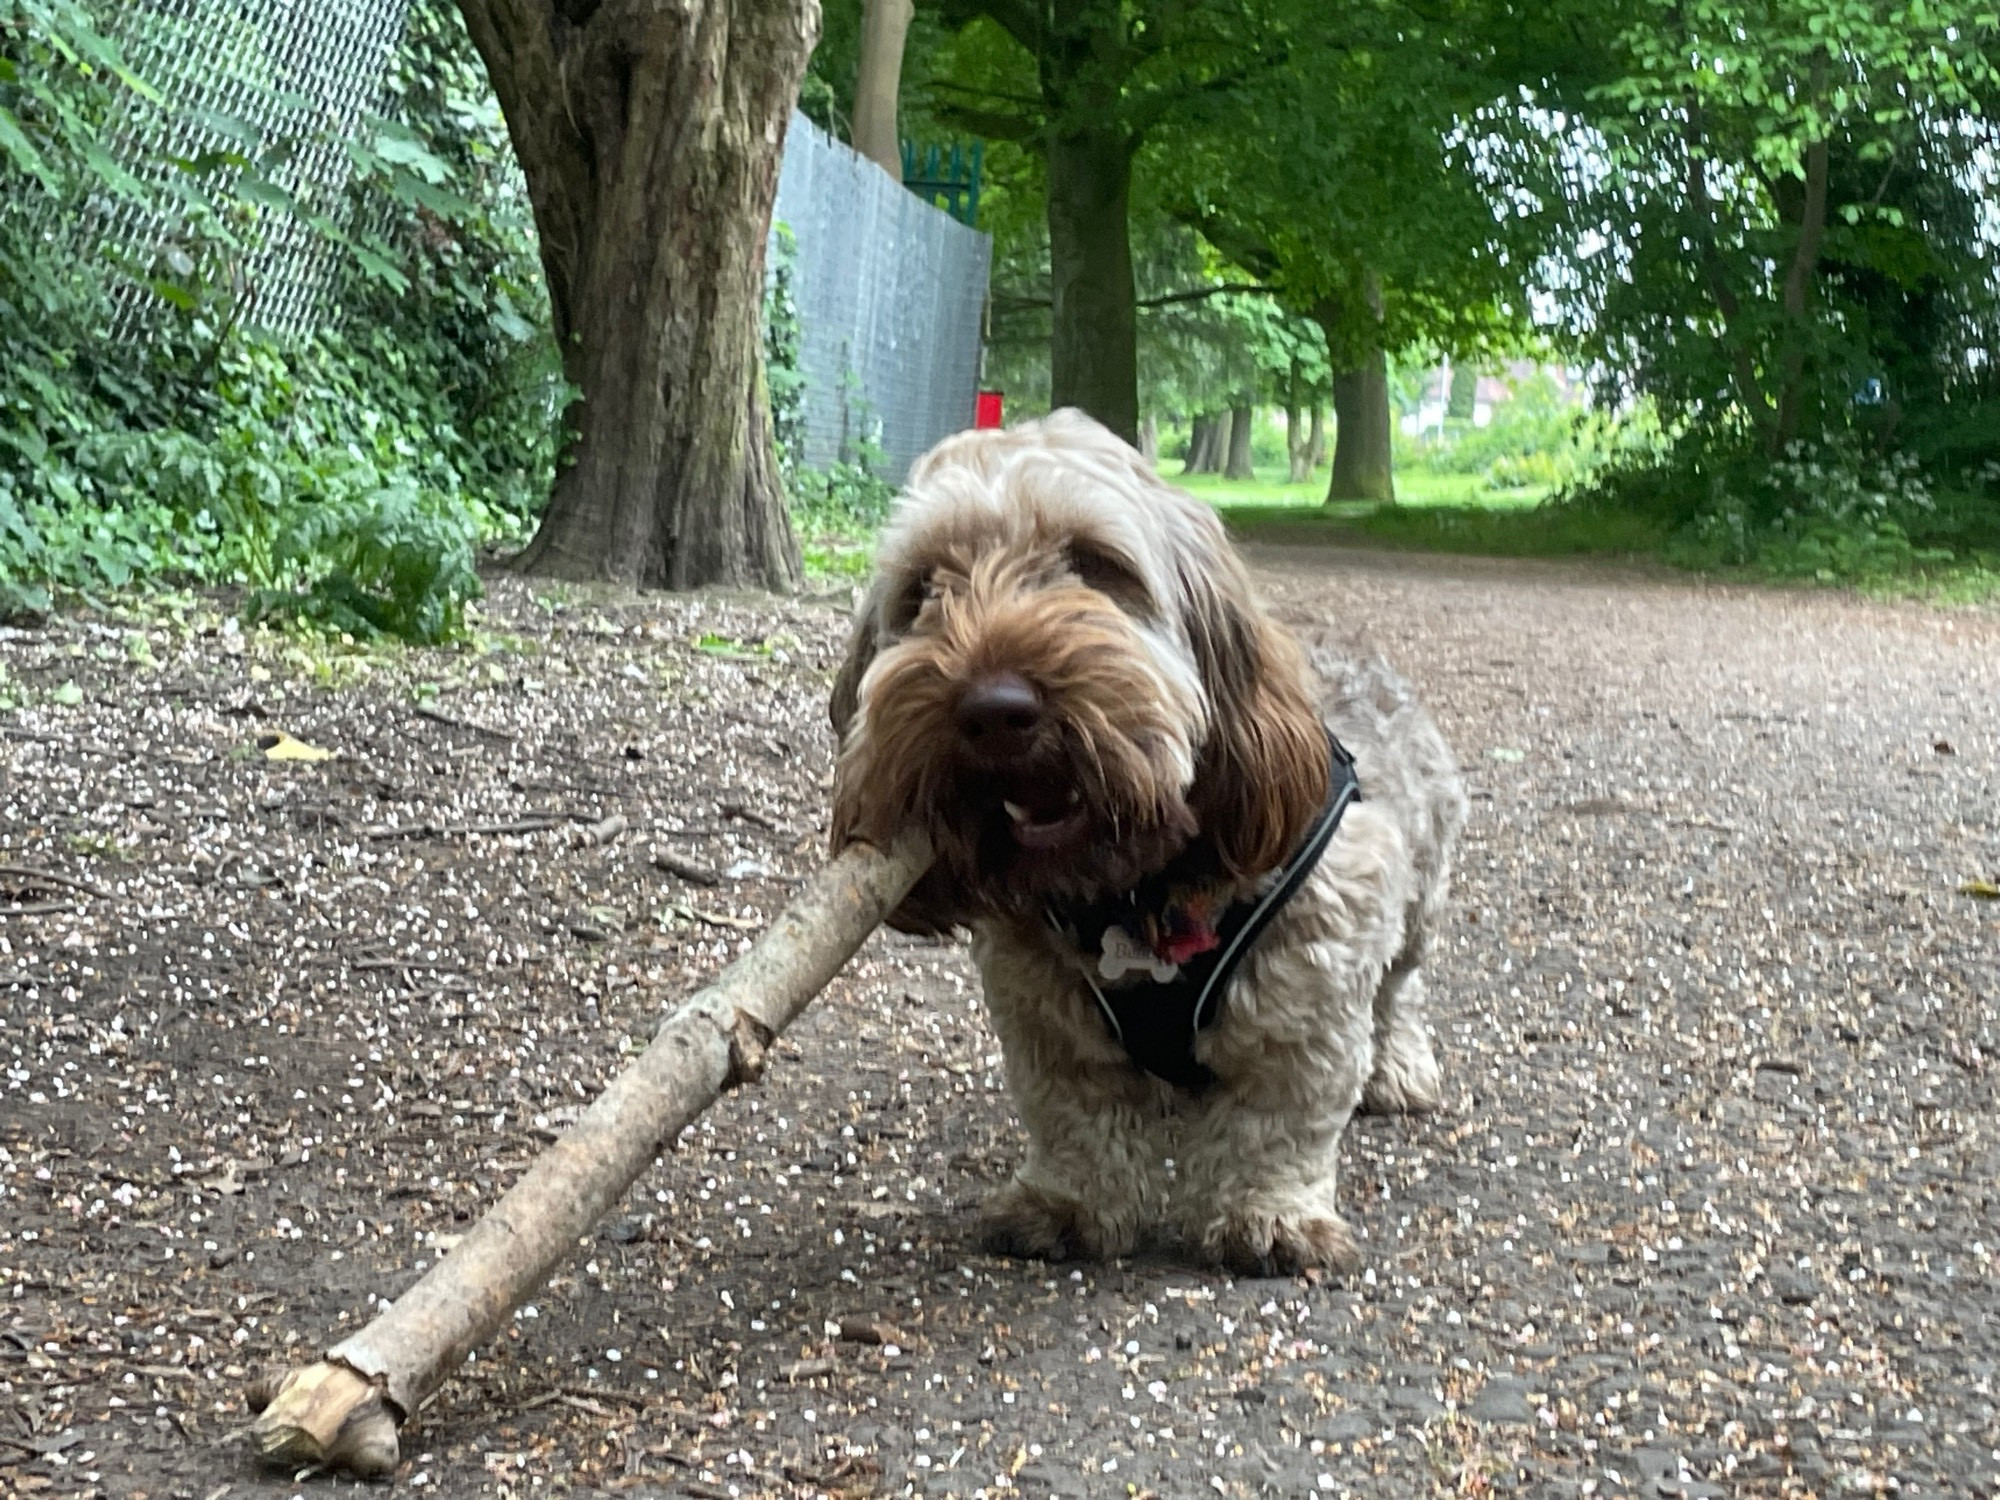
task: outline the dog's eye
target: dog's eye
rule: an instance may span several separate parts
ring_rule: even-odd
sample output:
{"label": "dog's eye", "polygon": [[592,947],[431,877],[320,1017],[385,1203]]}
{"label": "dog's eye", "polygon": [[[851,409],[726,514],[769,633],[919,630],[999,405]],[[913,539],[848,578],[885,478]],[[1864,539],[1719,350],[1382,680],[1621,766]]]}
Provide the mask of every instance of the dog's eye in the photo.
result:
{"label": "dog's eye", "polygon": [[1082,584],[1109,597],[1123,608],[1136,613],[1145,613],[1151,608],[1151,599],[1144,583],[1123,560],[1096,547],[1073,543],[1068,552],[1069,569]]}
{"label": "dog's eye", "polygon": [[889,623],[892,629],[898,632],[904,631],[917,622],[927,605],[942,597],[946,591],[944,581],[940,579],[935,569],[927,569],[923,572],[911,575],[895,598],[893,607],[889,612]]}
{"label": "dog's eye", "polygon": [[932,587],[929,573],[910,576],[894,597],[893,604],[886,612],[887,622],[893,631],[900,632],[907,629],[916,619],[931,594]]}

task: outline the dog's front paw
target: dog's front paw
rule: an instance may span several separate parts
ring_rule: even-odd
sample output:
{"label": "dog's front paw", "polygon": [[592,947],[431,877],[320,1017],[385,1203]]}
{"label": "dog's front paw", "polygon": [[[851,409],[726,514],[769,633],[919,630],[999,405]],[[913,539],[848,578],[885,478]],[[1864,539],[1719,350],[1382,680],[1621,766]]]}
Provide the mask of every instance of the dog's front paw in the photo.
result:
{"label": "dog's front paw", "polygon": [[1442,1076],[1436,1061],[1428,1053],[1414,1063],[1406,1063],[1401,1059],[1378,1068],[1366,1085],[1360,1107],[1362,1113],[1370,1115],[1406,1115],[1431,1113],[1440,1108],[1442,1101]]}
{"label": "dog's front paw", "polygon": [[1110,1259],[1130,1252],[1134,1237],[1130,1230],[1112,1222],[1075,1199],[1016,1179],[989,1199],[982,1214],[980,1241],[991,1254],[1052,1260]]}
{"label": "dog's front paw", "polygon": [[1374,1070],[1364,1090],[1360,1111],[1371,1115],[1422,1114],[1436,1111],[1442,1104],[1442,1072],[1427,1038],[1419,1031],[1408,1027],[1395,1030],[1378,1053]]}
{"label": "dog's front paw", "polygon": [[1338,1215],[1231,1213],[1211,1222],[1202,1233],[1197,1247],[1208,1260],[1238,1275],[1258,1277],[1296,1275],[1315,1268],[1344,1275],[1359,1269],[1363,1256],[1351,1230]]}

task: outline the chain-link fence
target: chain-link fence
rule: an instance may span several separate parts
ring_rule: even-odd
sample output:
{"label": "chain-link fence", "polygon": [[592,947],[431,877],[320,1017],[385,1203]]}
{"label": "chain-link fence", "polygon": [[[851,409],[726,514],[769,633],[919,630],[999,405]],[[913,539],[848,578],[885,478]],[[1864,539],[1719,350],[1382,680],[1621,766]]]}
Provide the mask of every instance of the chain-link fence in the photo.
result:
{"label": "chain-link fence", "polygon": [[[339,218],[353,164],[347,147],[363,117],[377,107],[386,64],[405,24],[407,0],[143,0],[133,5],[102,8],[99,20],[170,106],[163,109],[132,98],[110,133],[126,170],[170,189],[182,164],[235,152],[257,159],[263,180],[308,211]],[[247,324],[283,337],[309,331],[341,248],[290,213],[264,215],[258,240],[233,270]],[[171,262],[187,208],[172,190],[100,204],[74,228],[143,268]],[[117,335],[136,335],[154,299],[134,285],[119,303]]]}
{"label": "chain-link fence", "polygon": [[789,128],[774,218],[790,227],[797,246],[793,289],[801,331],[800,365],[805,378],[805,461],[816,468],[855,454],[863,441],[878,445],[886,457],[886,476],[899,481],[911,462],[940,438],[973,424],[992,240],[921,200],[878,166],[795,114]]}

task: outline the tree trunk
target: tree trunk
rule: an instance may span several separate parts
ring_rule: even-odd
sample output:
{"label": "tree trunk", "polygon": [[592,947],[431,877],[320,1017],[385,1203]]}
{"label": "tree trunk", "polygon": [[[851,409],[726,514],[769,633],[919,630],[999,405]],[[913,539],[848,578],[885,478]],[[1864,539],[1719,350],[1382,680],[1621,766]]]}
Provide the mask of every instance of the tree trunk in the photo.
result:
{"label": "tree trunk", "polygon": [[762,368],[760,328],[765,248],[786,126],[819,28],[818,0],[640,0],[595,4],[531,0],[458,0],[500,101],[533,204],[564,375],[581,394],[566,416],[575,441],[522,566],[545,574],[683,589],[714,583],[784,588],[797,585],[801,570],[780,487]]}
{"label": "tree trunk", "polygon": [[1310,440],[1305,427],[1300,377],[1300,362],[1295,356],[1290,363],[1285,410],[1286,439],[1288,460],[1288,484],[1299,484],[1310,478]]}
{"label": "tree trunk", "polygon": [[914,12],[913,0],[863,0],[862,34],[851,129],[851,143],[858,152],[879,164],[900,183],[902,176],[899,124],[899,85],[907,34]]}
{"label": "tree trunk", "polygon": [[1255,478],[1252,456],[1252,428],[1255,408],[1246,404],[1231,407],[1227,455],[1224,477],[1231,480],[1250,480]]}
{"label": "tree trunk", "polygon": [[1056,129],[1048,140],[1047,205],[1053,299],[1051,346],[1051,406],[1080,408],[1136,447],[1138,432],[1136,297],[1129,237],[1129,199],[1133,145],[1114,125]]}
{"label": "tree trunk", "polygon": [[1183,465],[1182,474],[1190,474],[1196,472],[1204,441],[1205,429],[1208,418],[1200,413],[1190,417],[1188,442],[1182,456]]}
{"label": "tree trunk", "polygon": [[1192,418],[1189,448],[1183,472],[1187,474],[1207,474],[1215,471],[1216,435],[1219,418],[1212,414],[1198,414]]}
{"label": "tree trunk", "polygon": [[1222,470],[1227,443],[1229,416],[1225,411],[1211,414],[1206,420],[1203,446],[1196,472],[1204,474],[1219,474]]}
{"label": "tree trunk", "polygon": [[1312,309],[1337,372],[1332,385],[1335,420],[1334,453],[1326,503],[1361,499],[1393,504],[1391,417],[1385,353],[1380,344],[1379,329],[1383,312],[1379,283],[1371,272],[1363,281],[1359,311],[1365,319],[1358,328],[1346,324],[1348,305],[1335,298],[1324,298]]}
{"label": "tree trunk", "polygon": [[1334,380],[1335,446],[1327,502],[1358,500],[1394,503],[1391,428],[1385,353],[1378,348],[1362,367],[1337,375]]}
{"label": "tree trunk", "polygon": [[1798,236],[1781,294],[1781,334],[1780,381],[1773,424],[1767,431],[1767,455],[1773,458],[1782,457],[1800,435],[1806,400],[1806,346],[1809,336],[1807,321],[1811,288],[1816,275],[1827,223],[1829,176],[1829,146],[1823,139],[1809,145],[1805,154],[1805,183],[1799,211]]}
{"label": "tree trunk", "polygon": [[1157,416],[1150,414],[1143,419],[1140,430],[1139,452],[1148,462],[1157,466],[1159,451],[1159,437]]}
{"label": "tree trunk", "polygon": [[1323,400],[1315,396],[1311,408],[1308,444],[1308,477],[1319,470],[1326,461],[1325,409]]}

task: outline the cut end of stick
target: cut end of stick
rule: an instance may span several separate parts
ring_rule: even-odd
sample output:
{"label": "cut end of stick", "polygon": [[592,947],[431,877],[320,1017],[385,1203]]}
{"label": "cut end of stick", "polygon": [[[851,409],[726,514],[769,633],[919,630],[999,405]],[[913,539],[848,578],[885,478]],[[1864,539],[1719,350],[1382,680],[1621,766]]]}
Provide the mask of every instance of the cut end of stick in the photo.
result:
{"label": "cut end of stick", "polygon": [[258,1413],[250,1428],[251,1442],[266,1464],[291,1468],[320,1468],[347,1472],[359,1478],[379,1478],[393,1473],[400,1460],[395,1418],[376,1385],[344,1363],[328,1360],[297,1370],[274,1372],[257,1379],[245,1392],[250,1407]]}

